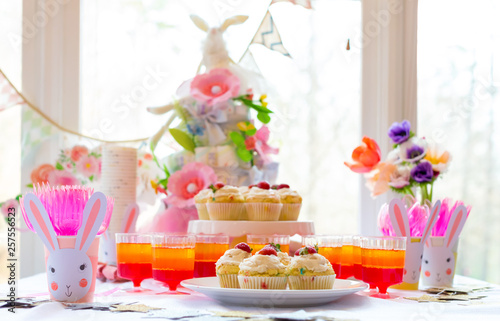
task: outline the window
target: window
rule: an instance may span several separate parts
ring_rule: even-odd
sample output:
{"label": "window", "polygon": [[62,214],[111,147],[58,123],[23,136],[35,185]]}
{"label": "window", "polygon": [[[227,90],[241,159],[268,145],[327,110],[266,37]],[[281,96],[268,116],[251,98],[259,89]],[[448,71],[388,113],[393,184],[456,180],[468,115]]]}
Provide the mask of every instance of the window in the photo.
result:
{"label": "window", "polygon": [[[418,68],[418,132],[443,144],[453,157],[449,171],[442,181],[435,182],[435,198],[450,197],[472,206],[472,211],[459,242],[458,273],[498,283],[500,279],[498,272],[500,265],[500,256],[497,245],[500,241],[499,230],[498,210],[500,203],[497,192],[500,188],[500,156],[499,139],[500,114],[498,110],[500,99],[498,93],[500,85],[500,22],[497,17],[500,13],[500,2],[487,0],[469,1],[459,1],[443,0],[438,1],[420,0],[419,5]],[[444,21],[442,13],[447,11],[453,6],[453,14],[447,14]],[[464,23],[465,16],[469,23]]]}
{"label": "window", "polygon": [[[279,181],[288,183],[304,196],[302,219],[315,219],[317,233],[356,233],[359,191],[357,176],[344,168],[342,164],[359,140],[360,126],[360,52],[346,52],[347,39],[361,29],[361,3],[357,1],[314,1],[315,10],[311,10],[289,3],[279,3],[271,6],[271,12],[286,48],[290,51],[293,61],[260,45],[252,45],[250,49],[257,67],[267,81],[270,102],[276,111],[275,120],[271,123],[272,139],[281,148],[279,157],[280,167]],[[95,136],[105,135],[106,139],[124,139],[150,136],[164,124],[166,117],[148,114],[144,109],[148,106],[157,106],[170,102],[182,81],[194,76],[201,58],[201,45],[205,36],[187,17],[192,13],[198,14],[212,25],[220,24],[223,19],[236,14],[250,15],[249,20],[242,25],[228,29],[225,39],[231,56],[236,59],[245,51],[267,10],[268,1],[240,2],[232,8],[230,0],[221,8],[200,1],[195,5],[179,1],[146,2],[142,1],[102,1],[93,0],[83,2],[82,31],[82,131]],[[156,82],[145,88],[142,81],[147,77],[151,78],[153,72],[159,74]]]}

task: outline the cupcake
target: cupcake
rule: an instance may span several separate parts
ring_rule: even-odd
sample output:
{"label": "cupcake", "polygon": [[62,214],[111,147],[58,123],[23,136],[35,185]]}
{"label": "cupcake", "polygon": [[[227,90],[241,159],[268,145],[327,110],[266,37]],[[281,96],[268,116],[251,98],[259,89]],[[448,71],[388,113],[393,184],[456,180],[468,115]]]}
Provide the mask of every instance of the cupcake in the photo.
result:
{"label": "cupcake", "polygon": [[336,275],[329,261],[323,256],[317,253],[317,249],[311,246],[307,246],[297,251],[291,261],[287,268],[289,286],[291,290],[302,290],[325,289],[332,289]]}
{"label": "cupcake", "polygon": [[250,258],[242,260],[244,261],[239,265],[238,280],[241,289],[269,289],[282,290],[286,289],[287,283],[286,269],[285,265],[281,263],[277,255],[277,251],[272,246],[266,246]]}
{"label": "cupcake", "polygon": [[263,189],[258,187],[252,187],[246,198],[246,208],[248,215],[248,219],[251,221],[277,221],[279,218],[282,206],[280,202],[280,198],[274,190],[267,189]]}
{"label": "cupcake", "polygon": [[302,198],[297,192],[292,190],[286,184],[281,184],[282,188],[278,188],[276,192],[280,197],[280,200],[283,205],[279,219],[281,221],[296,221],[299,215],[302,203]]}
{"label": "cupcake", "polygon": [[210,220],[207,209],[206,204],[213,196],[213,192],[212,189],[204,189],[199,192],[194,198],[195,203],[198,213],[200,221],[201,220]]}
{"label": "cupcake", "polygon": [[221,288],[239,288],[238,278],[239,266],[242,261],[247,258],[251,257],[251,248],[245,243],[239,243],[232,249],[227,250],[219,259],[216,263],[216,274],[218,278],[219,282]]}
{"label": "cupcake", "polygon": [[211,186],[214,191],[212,198],[210,198],[206,204],[209,216],[211,220],[239,220],[245,200],[244,199],[237,187],[231,186],[226,186],[222,183],[218,183]]}

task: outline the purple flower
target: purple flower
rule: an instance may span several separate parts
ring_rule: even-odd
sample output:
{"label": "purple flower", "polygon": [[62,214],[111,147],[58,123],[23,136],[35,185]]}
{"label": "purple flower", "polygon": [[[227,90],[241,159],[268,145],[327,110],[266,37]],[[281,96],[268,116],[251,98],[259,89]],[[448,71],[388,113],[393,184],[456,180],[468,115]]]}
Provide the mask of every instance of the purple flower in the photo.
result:
{"label": "purple flower", "polygon": [[415,145],[414,145],[406,150],[407,155],[407,159],[414,159],[420,156],[424,153],[424,149],[421,146]]}
{"label": "purple flower", "polygon": [[409,121],[405,120],[400,123],[394,122],[391,126],[388,131],[388,136],[392,139],[394,143],[399,144],[403,143],[403,142],[407,141],[410,136],[410,129],[411,125],[410,125]]}
{"label": "purple flower", "polygon": [[431,182],[433,178],[433,172],[432,165],[431,163],[427,161],[423,161],[414,167],[411,171],[411,176],[416,182],[420,183]]}

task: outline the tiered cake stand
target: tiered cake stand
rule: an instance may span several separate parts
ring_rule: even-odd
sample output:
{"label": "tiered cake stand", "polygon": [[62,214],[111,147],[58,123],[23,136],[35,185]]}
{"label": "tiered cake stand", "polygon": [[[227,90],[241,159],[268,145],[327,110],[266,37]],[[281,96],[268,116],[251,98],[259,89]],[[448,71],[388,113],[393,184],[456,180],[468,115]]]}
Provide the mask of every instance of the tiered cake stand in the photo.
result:
{"label": "tiered cake stand", "polygon": [[[267,235],[277,234],[293,236],[297,234],[302,236],[315,234],[314,223],[311,221],[226,221],[204,220],[193,220],[189,222],[188,229],[188,233],[199,234],[227,234],[230,238],[230,248],[239,243],[247,241],[246,237],[248,234]],[[292,239],[291,241],[290,248],[291,252],[295,247],[300,247],[300,243],[294,246]]]}

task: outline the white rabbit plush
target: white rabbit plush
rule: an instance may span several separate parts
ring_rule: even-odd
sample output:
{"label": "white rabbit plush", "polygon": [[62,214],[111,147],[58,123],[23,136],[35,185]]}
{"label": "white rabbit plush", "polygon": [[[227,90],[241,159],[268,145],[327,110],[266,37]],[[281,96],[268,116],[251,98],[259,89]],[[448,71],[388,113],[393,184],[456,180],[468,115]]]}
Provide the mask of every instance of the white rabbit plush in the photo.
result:
{"label": "white rabbit plush", "polygon": [[82,223],[77,234],[74,248],[60,248],[57,237],[49,217],[44,207],[39,199],[34,194],[30,193],[25,196],[23,201],[27,216],[34,229],[48,250],[49,254],[46,264],[49,289],[51,296],[58,301],[71,302],[75,302],[83,298],[95,284],[95,278],[96,272],[88,255],[87,251],[93,242],[104,219],[106,214],[107,202],[105,195],[100,192],[96,192],[91,197],[85,206],[82,218]]}
{"label": "white rabbit plush", "polygon": [[[104,262],[111,265],[117,265],[116,246],[114,233],[110,233],[109,230],[106,230],[101,241],[100,246],[99,258],[101,262]],[[123,233],[131,233],[135,232],[137,218],[139,214],[139,208],[136,203],[132,203],[126,208],[125,213],[120,231]]]}
{"label": "white rabbit plush", "polygon": [[[422,267],[422,283],[426,286],[452,286],[455,272],[456,262],[456,247],[458,239],[467,218],[467,208],[462,205],[458,205],[452,214],[444,237],[433,237],[427,241],[424,249]],[[434,244],[434,241],[442,241],[442,245]]]}
{"label": "white rabbit plush", "polygon": [[407,237],[405,260],[405,265],[403,279],[403,283],[399,288],[404,288],[417,290],[420,274],[424,245],[432,230],[439,216],[441,206],[441,202],[438,200],[431,210],[430,214],[423,232],[420,241],[412,242],[412,237],[411,237],[407,210],[403,203],[400,199],[394,199],[390,202],[389,209],[389,213],[392,225],[397,236],[402,236]]}

